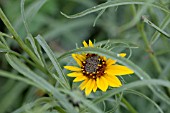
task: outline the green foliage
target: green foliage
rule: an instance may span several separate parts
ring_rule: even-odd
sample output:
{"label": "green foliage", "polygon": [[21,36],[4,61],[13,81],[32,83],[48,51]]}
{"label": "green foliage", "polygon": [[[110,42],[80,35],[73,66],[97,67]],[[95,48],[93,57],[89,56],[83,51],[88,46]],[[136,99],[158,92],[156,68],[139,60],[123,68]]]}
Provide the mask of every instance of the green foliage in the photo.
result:
{"label": "green foliage", "polygon": [[[83,113],[89,112],[94,113],[154,113],[169,113],[170,99],[170,59],[169,61],[170,53],[170,31],[169,33],[170,25],[170,9],[169,11],[170,4],[169,0],[82,0],[22,0],[2,0],[0,3],[2,7],[0,9],[0,17],[3,22],[0,33],[0,53],[1,57],[0,62],[0,113],[5,113],[9,112],[18,113]],[[72,83],[72,79],[66,76],[67,72],[62,66],[74,63],[71,54],[76,53],[87,52],[98,54],[115,60],[119,63],[131,68],[135,72],[133,75],[121,77],[124,86],[117,88],[110,88],[105,92],[98,91],[87,97],[80,91],[77,83]],[[81,44],[83,40],[87,41],[90,39],[95,41],[95,47],[81,48]],[[123,58],[116,55],[121,52],[126,52],[128,57]]]}

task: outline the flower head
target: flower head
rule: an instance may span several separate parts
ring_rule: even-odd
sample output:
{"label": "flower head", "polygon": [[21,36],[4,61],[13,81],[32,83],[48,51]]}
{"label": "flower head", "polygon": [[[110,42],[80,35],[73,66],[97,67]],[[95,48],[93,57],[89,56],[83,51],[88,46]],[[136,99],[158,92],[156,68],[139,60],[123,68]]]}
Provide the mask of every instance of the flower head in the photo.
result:
{"label": "flower head", "polygon": [[[76,78],[72,81],[74,82],[78,82],[83,81],[79,86],[81,90],[84,90],[85,88],[85,94],[88,95],[93,91],[95,93],[98,88],[104,92],[108,89],[109,86],[114,87],[118,87],[122,86],[122,84],[118,78],[116,77],[122,75],[130,74],[134,73],[133,70],[129,69],[128,67],[116,64],[116,60],[108,59],[107,58],[103,56],[99,56],[98,54],[88,53],[83,53],[81,54],[72,54],[72,56],[79,66],[80,67],[72,66],[64,66],[65,69],[72,71],[74,71],[68,74],[66,74],[70,77],[74,77]],[[90,39],[88,44],[84,41],[83,43],[84,47],[92,47],[94,46]],[[118,54],[118,55],[125,58],[126,54],[124,53]]]}

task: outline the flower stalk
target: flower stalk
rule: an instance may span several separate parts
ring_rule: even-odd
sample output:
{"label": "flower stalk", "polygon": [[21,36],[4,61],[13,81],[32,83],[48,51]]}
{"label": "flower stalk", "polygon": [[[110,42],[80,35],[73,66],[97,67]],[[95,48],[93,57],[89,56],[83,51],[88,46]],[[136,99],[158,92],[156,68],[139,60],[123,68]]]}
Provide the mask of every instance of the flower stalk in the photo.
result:
{"label": "flower stalk", "polygon": [[13,39],[15,39],[19,45],[30,57],[36,64],[39,69],[45,72],[46,72],[43,67],[39,61],[39,60],[36,56],[26,45],[21,39],[15,30],[12,26],[11,24],[5,15],[1,8],[0,9],[0,17],[3,22],[6,26],[12,35],[13,37]]}
{"label": "flower stalk", "polygon": [[[146,34],[144,30],[144,26],[143,23],[141,24],[137,24],[137,27],[141,34],[143,40],[145,44],[147,52],[148,52],[149,56],[151,59],[156,69],[159,74],[162,72],[162,69],[156,57],[153,53],[153,51],[147,38]],[[134,5],[131,5],[131,9],[134,16],[136,16],[136,9]]]}

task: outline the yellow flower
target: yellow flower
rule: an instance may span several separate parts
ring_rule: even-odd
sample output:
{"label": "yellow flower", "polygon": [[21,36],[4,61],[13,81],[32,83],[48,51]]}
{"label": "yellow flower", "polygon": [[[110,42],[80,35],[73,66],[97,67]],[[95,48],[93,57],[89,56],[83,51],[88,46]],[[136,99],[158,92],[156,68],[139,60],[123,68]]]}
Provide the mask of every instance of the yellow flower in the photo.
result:
{"label": "yellow flower", "polygon": [[[72,81],[74,82],[78,82],[83,81],[79,86],[81,90],[84,90],[85,88],[85,94],[88,95],[93,91],[94,92],[96,92],[97,88],[98,88],[104,92],[108,89],[109,86],[114,87],[118,87],[122,86],[122,84],[118,78],[117,77],[117,76],[134,73],[133,70],[129,69],[128,67],[116,64],[116,60],[108,59],[106,57],[97,55],[98,54],[88,53],[86,54],[84,53],[80,54],[72,54],[72,56],[79,66],[80,67],[72,66],[64,66],[65,69],[72,71],[74,71],[68,74],[66,74],[70,77],[74,77],[76,78]],[[83,43],[84,47],[93,47],[93,44],[90,39],[89,42],[89,46],[84,40]],[[118,55],[125,58],[126,54],[124,53],[118,54]]]}

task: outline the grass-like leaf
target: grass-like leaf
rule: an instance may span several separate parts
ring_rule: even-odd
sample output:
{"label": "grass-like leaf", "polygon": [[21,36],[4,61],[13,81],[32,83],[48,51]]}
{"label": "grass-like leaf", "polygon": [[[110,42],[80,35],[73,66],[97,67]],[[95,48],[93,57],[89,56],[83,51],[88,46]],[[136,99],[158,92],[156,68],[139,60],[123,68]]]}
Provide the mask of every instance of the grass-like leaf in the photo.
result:
{"label": "grass-like leaf", "polygon": [[69,104],[64,95],[63,95],[55,88],[49,83],[44,79],[32,71],[24,64],[17,58],[15,56],[8,54],[6,54],[6,57],[10,65],[16,70],[28,78],[37,83],[37,85],[38,85],[43,88],[50,93],[53,94],[53,95],[63,106],[69,113],[76,113],[76,112],[72,106],[72,105]]}
{"label": "grass-like leaf", "polygon": [[[170,22],[170,15],[167,15],[162,22],[159,28],[163,30],[166,26],[167,28],[167,26]],[[150,43],[153,44],[157,41],[161,33],[158,31],[159,32],[156,31],[152,37]]]}
{"label": "grass-like leaf", "polygon": [[43,49],[44,49],[48,56],[55,68],[57,72],[61,79],[60,80],[61,84],[63,79],[64,81],[64,83],[67,88],[70,89],[70,87],[66,77],[64,73],[63,73],[59,63],[57,60],[57,59],[52,51],[43,38],[39,35],[36,37],[36,39],[39,43]]}
{"label": "grass-like leaf", "polygon": [[151,99],[145,95],[137,91],[133,90],[126,90],[125,93],[131,93],[139,96],[144,98],[153,104],[160,112],[160,113],[164,113],[162,109],[160,108],[158,104]]}
{"label": "grass-like leaf", "polygon": [[[44,63],[42,57],[41,56],[40,53],[42,51],[38,50],[38,47],[37,47],[38,45],[36,44],[34,37],[31,34],[29,29],[29,27],[26,20],[26,22],[25,11],[24,11],[24,2],[25,2],[25,0],[21,0],[21,15],[22,15],[22,20],[23,20],[24,26],[27,32],[27,37],[31,44],[32,47],[33,48],[34,52],[36,55],[39,58],[41,64],[42,64],[42,66],[44,66]],[[36,13],[42,5],[41,3],[43,3],[42,1],[41,3],[37,4],[38,6],[35,8],[35,12],[34,13]],[[41,4],[39,7],[39,4]],[[46,0],[44,1],[45,2]],[[34,14],[35,15],[35,14]]]}
{"label": "grass-like leaf", "polygon": [[[56,26],[55,27],[51,27],[48,32],[43,34],[42,36],[47,40],[49,40],[53,38],[53,37],[60,36],[62,34],[66,34],[64,33],[74,29],[79,28],[83,26],[83,27],[88,26],[89,26],[93,23],[94,17],[86,17],[82,19],[79,19],[67,22],[68,23],[64,22],[56,22],[52,24]],[[74,41],[74,36],[73,39]],[[49,19],[48,21],[50,21]]]}
{"label": "grass-like leaf", "polygon": [[[115,90],[111,90],[111,91],[106,93],[93,101],[95,102],[93,103],[97,103],[101,102],[110,97],[127,89],[129,89],[143,86],[154,85],[160,85],[166,87],[170,88],[168,87],[170,87],[170,83],[169,82],[164,80],[159,80],[151,79],[149,80],[138,81],[130,83],[129,83],[125,85],[122,86],[122,87],[114,89]],[[164,100],[167,101],[169,100]]]}
{"label": "grass-like leaf", "polygon": [[1,101],[0,99],[1,110],[0,108],[0,113],[4,113],[7,112],[8,108],[10,108],[12,105],[13,104],[17,103],[18,99],[20,95],[23,91],[24,89],[25,91],[25,89],[28,85],[21,82],[17,82],[19,83],[16,83],[10,91],[5,95],[4,96],[2,99]]}
{"label": "grass-like leaf", "polygon": [[[34,1],[27,9],[26,7],[25,15],[24,13],[26,20],[27,18],[28,22],[30,22],[40,9],[46,2],[48,0],[38,0]],[[14,24],[14,25],[16,29],[20,29],[20,28],[22,24],[22,18],[23,20],[22,16],[17,19],[17,20]]]}
{"label": "grass-like leaf", "polygon": [[153,7],[159,8],[161,10],[165,11],[166,13],[170,13],[170,11],[162,5],[157,3],[149,4],[144,0],[123,0],[119,1],[117,0],[113,0],[115,1],[111,1],[98,5],[88,9],[76,14],[72,15],[67,15],[62,12],[60,13],[63,15],[68,18],[76,18],[81,17],[94,12],[104,9],[111,7],[125,5],[135,4],[142,5],[146,5],[146,4]]}
{"label": "grass-like leaf", "polygon": [[30,79],[20,76],[21,75],[17,75],[13,73],[11,73],[6,71],[0,70],[0,76],[5,77],[7,78],[16,80],[21,81],[24,83],[26,83],[30,85],[34,86],[38,88],[42,89],[44,89],[38,86],[40,85],[37,85],[34,81],[33,83]]}
{"label": "grass-like leaf", "polygon": [[155,29],[159,32],[166,37],[170,39],[170,35],[168,34],[157,26],[149,20],[144,16],[142,16],[142,18],[144,21],[146,23]]}

